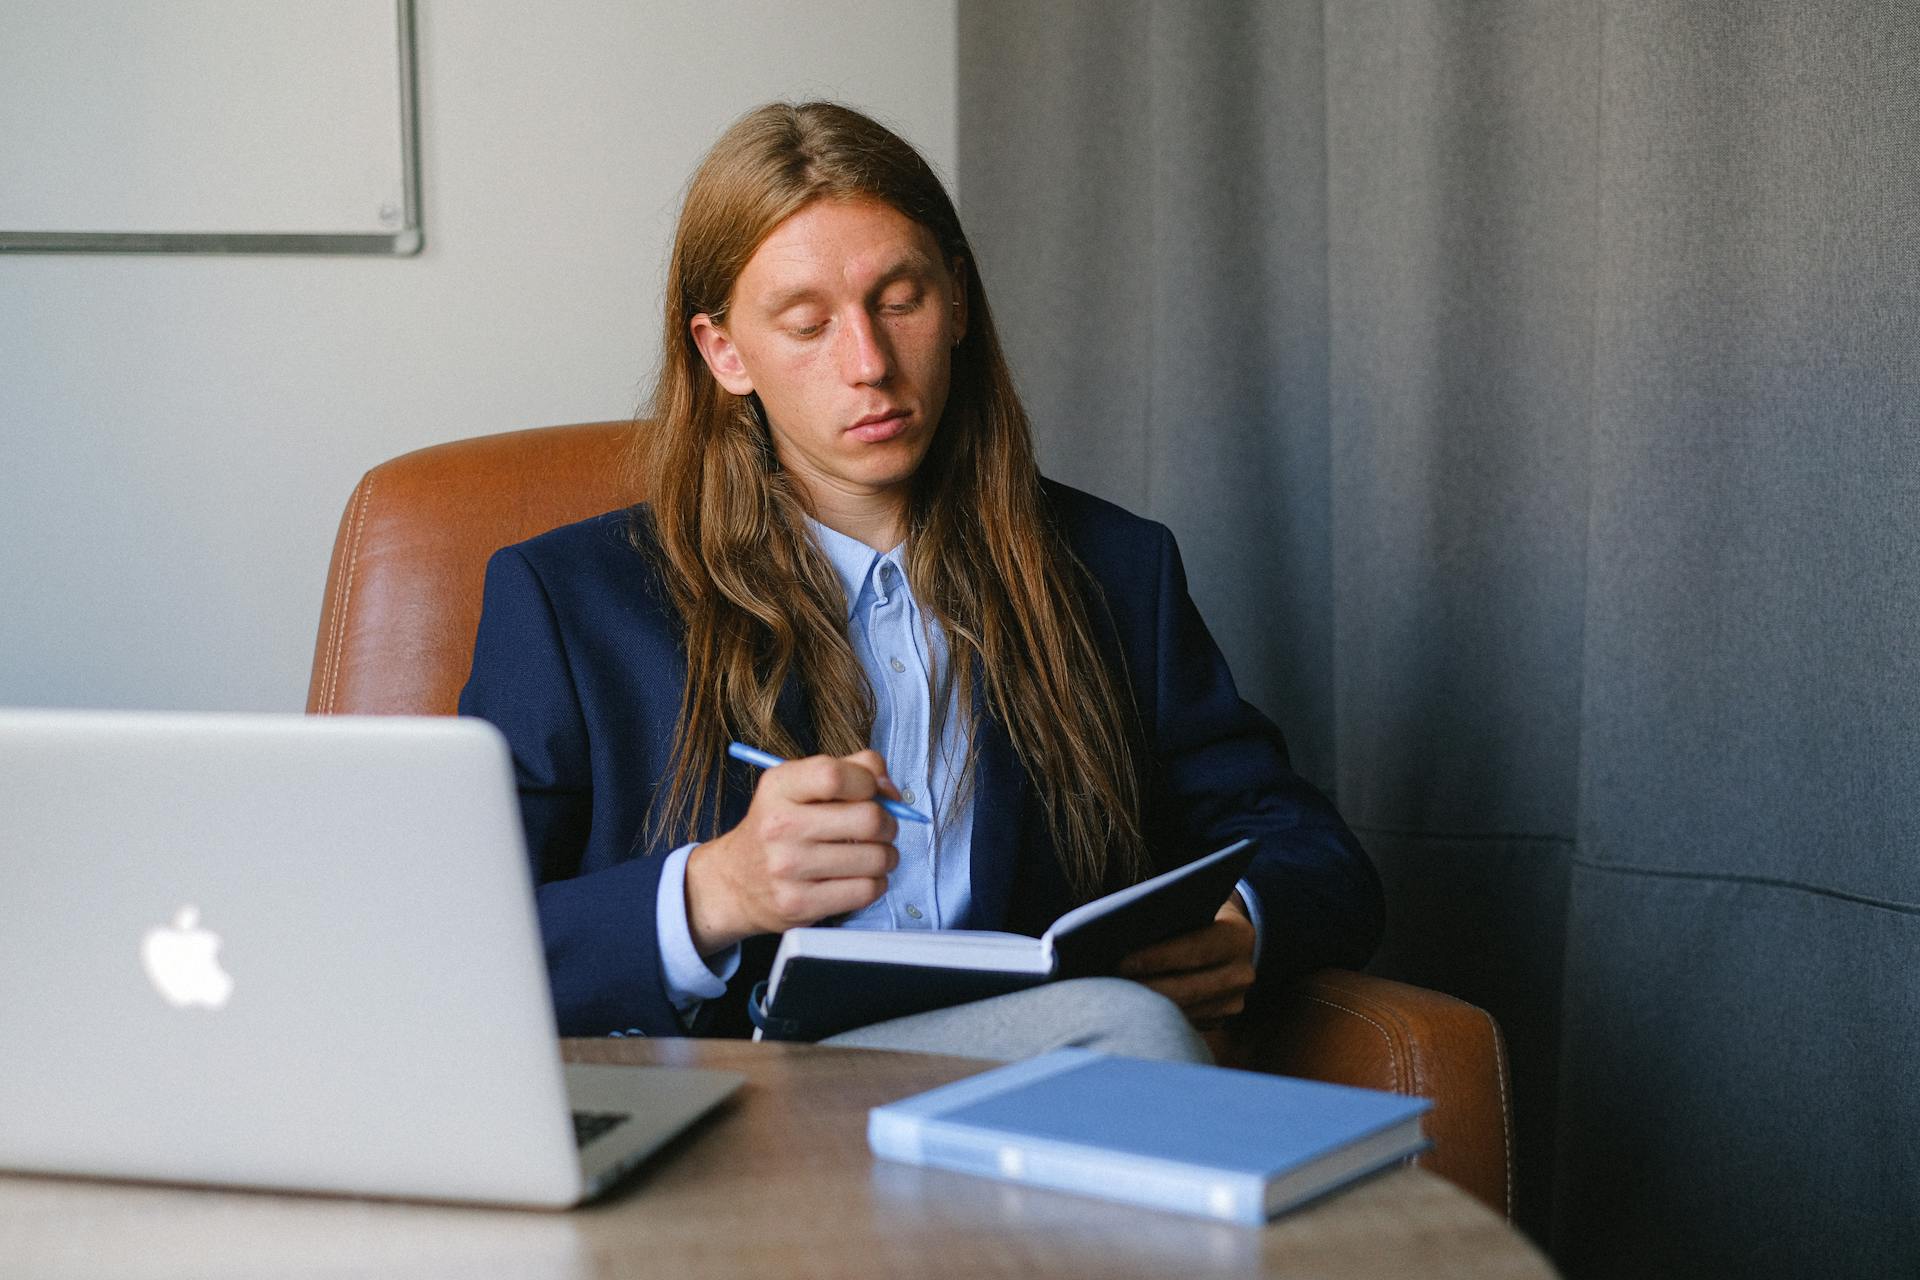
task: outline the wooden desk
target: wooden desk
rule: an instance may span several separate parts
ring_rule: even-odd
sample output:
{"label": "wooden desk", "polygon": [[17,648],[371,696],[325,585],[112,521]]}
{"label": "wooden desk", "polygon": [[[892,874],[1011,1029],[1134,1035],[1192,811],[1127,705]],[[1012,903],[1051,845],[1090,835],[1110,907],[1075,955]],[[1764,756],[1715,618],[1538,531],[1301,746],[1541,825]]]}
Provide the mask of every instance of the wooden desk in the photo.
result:
{"label": "wooden desk", "polygon": [[731,1102],[668,1148],[610,1198],[565,1215],[0,1176],[0,1270],[11,1280],[50,1277],[437,1277],[575,1280],[618,1277],[1164,1276],[1551,1277],[1552,1269],[1522,1237],[1463,1192],[1416,1168],[1395,1169],[1258,1230],[874,1160],[863,1138],[868,1107],[977,1072],[989,1064],[967,1059],[745,1042],[631,1039],[566,1042],[567,1057],[579,1061],[699,1065],[741,1070],[750,1080]]}

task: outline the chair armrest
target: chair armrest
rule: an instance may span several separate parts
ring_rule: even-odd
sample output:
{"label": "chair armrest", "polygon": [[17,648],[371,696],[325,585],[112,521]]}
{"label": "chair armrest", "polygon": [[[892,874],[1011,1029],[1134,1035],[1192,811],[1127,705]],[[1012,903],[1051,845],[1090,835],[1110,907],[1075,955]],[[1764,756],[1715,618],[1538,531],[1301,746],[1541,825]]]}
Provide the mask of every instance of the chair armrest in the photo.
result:
{"label": "chair armrest", "polygon": [[1424,1128],[1434,1147],[1414,1162],[1462,1187],[1500,1214],[1511,1219],[1513,1204],[1512,1120],[1508,1071],[1503,1039],[1492,1017],[1478,1007],[1434,991],[1354,972],[1325,969],[1301,979],[1261,1012],[1240,1019],[1209,1039],[1223,1065],[1426,1097],[1434,1103]]}

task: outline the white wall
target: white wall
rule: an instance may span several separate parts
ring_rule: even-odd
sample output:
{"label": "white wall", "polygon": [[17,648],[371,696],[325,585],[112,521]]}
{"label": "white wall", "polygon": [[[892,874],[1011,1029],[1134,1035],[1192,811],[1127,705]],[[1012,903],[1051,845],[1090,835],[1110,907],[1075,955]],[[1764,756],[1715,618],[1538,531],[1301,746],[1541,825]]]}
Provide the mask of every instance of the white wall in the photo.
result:
{"label": "white wall", "polygon": [[736,0],[699,2],[417,0],[425,252],[415,259],[0,254],[0,704],[286,710],[302,706],[327,561],[339,512],[360,472],[389,456],[430,443],[524,426],[626,416],[641,402],[656,358],[661,278],[678,197],[694,162],[730,119],[765,99],[829,96],[869,110],[900,130],[951,182],[955,158],[955,0]]}

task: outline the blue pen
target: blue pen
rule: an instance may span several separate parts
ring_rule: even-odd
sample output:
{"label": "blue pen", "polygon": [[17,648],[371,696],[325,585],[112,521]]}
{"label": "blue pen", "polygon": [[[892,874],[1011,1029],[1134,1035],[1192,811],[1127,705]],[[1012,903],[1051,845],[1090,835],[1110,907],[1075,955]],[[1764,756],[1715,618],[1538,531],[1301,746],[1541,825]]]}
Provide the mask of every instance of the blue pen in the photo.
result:
{"label": "blue pen", "polygon": [[[726,750],[729,756],[759,768],[770,769],[785,763],[784,759],[735,740]],[[900,819],[931,825],[931,819],[905,804],[887,797],[878,797],[877,801],[883,809]]]}

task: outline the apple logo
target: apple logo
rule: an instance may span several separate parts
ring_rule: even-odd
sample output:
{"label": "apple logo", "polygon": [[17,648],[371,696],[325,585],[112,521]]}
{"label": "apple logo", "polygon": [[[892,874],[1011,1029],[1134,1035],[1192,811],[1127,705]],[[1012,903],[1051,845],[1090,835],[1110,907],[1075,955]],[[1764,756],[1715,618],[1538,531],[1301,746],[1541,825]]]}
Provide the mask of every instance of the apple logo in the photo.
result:
{"label": "apple logo", "polygon": [[200,928],[197,906],[185,905],[176,914],[170,927],[157,927],[146,932],[141,949],[141,961],[151,983],[172,1006],[218,1009],[226,1004],[233,987],[233,978],[221,968],[217,955],[222,940],[216,933]]}

